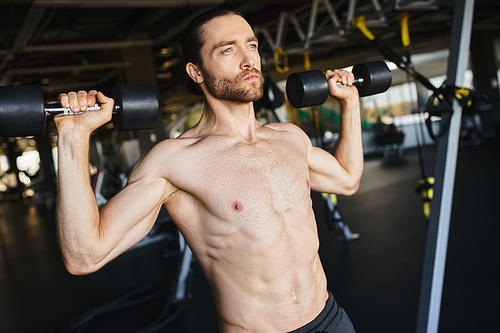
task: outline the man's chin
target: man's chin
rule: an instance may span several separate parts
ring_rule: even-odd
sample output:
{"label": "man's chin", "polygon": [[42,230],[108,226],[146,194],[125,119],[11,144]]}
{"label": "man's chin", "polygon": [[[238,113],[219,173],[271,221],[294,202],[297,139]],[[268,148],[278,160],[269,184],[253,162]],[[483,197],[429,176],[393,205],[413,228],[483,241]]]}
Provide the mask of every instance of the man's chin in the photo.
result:
{"label": "man's chin", "polygon": [[262,99],[263,95],[263,92],[262,92],[257,96],[255,96],[257,97],[253,99],[252,102],[255,102],[261,99]]}
{"label": "man's chin", "polygon": [[254,102],[261,99],[263,96],[263,91],[262,86],[258,87],[254,87],[250,89],[242,90],[239,96],[233,96],[233,101],[241,103],[247,103]]}
{"label": "man's chin", "polygon": [[261,99],[263,96],[263,88],[261,83],[259,81],[258,84],[251,89],[251,91],[249,91],[249,96],[250,102],[254,102]]}
{"label": "man's chin", "polygon": [[260,100],[263,96],[263,92],[262,91],[258,92],[259,93],[249,95],[247,99],[249,103],[250,102],[254,102]]}

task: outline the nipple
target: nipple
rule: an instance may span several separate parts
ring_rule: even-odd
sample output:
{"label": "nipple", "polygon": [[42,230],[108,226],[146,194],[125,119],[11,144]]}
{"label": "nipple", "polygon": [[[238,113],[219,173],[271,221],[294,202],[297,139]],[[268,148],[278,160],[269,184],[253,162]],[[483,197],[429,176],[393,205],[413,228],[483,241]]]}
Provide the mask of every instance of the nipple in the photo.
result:
{"label": "nipple", "polygon": [[232,207],[234,211],[239,213],[240,212],[243,210],[243,206],[240,202],[236,201],[232,204]]}

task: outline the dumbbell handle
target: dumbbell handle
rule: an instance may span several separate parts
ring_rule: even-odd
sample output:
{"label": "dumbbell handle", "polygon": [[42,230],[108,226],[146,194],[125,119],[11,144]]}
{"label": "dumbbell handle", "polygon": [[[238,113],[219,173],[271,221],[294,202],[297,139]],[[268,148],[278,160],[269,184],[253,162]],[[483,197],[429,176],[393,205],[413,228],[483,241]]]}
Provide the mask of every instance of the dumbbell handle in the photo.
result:
{"label": "dumbbell handle", "polygon": [[[76,115],[81,114],[88,111],[99,111],[101,108],[99,104],[97,103],[92,106],[88,107],[85,111],[78,112],[74,112],[69,108],[65,108],[60,105],[61,104],[56,103],[54,104],[45,104],[44,108],[46,116],[55,116],[60,114],[67,115]],[[116,113],[120,106],[116,104],[112,113]]]}
{"label": "dumbbell handle", "polygon": [[[354,86],[358,86],[362,84],[364,80],[362,79],[364,78],[358,78],[354,80],[353,81],[352,83]],[[337,82],[337,85],[338,87],[347,86],[341,83],[341,82]]]}

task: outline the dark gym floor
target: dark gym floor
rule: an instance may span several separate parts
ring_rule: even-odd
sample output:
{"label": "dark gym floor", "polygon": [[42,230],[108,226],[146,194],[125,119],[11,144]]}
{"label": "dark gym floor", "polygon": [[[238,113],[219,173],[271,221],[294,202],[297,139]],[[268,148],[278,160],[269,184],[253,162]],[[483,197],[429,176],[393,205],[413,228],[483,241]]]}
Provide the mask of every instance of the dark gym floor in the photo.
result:
{"label": "dark gym floor", "polygon": [[[54,211],[21,201],[0,201],[0,331],[4,333],[45,332],[59,332],[75,323],[73,332],[132,332],[161,315],[177,260],[170,243],[161,242],[127,252],[96,273],[86,276],[72,276],[65,271],[56,244]],[[340,243],[326,226],[321,197],[313,192],[314,207],[316,212],[321,243],[320,253],[331,290],[341,306],[345,308],[358,332],[415,332],[425,243],[426,227],[422,214],[422,202],[415,189],[421,176],[416,151],[407,151],[403,159],[384,160],[380,157],[367,157],[360,190],[354,196],[338,198],[342,215],[353,231],[361,234],[360,239],[350,243]],[[500,205],[500,139],[489,139],[478,147],[471,145],[460,147],[459,153],[439,332],[498,332],[497,320],[500,316],[500,270],[499,265],[500,243],[500,214],[496,205]],[[216,319],[209,287],[195,261],[191,296],[178,316],[158,332],[216,332]],[[128,307],[118,307],[124,295],[129,296]],[[434,167],[435,147],[431,147],[428,152]]]}

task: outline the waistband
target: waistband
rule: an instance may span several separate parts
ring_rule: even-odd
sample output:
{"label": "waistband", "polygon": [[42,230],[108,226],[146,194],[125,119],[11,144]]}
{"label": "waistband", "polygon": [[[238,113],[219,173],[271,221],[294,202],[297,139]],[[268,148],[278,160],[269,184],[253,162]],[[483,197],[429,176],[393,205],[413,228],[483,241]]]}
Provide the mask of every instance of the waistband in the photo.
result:
{"label": "waistband", "polygon": [[312,321],[304,326],[290,332],[288,333],[308,333],[320,331],[325,329],[328,327],[335,327],[342,318],[339,314],[339,308],[337,303],[332,293],[328,291],[329,295],[328,299],[324,308],[318,316]]}

